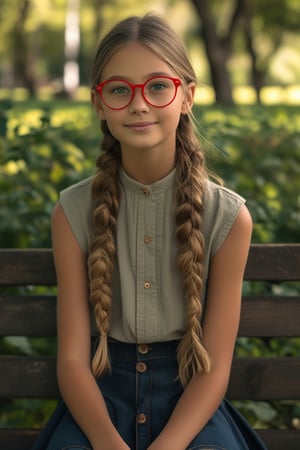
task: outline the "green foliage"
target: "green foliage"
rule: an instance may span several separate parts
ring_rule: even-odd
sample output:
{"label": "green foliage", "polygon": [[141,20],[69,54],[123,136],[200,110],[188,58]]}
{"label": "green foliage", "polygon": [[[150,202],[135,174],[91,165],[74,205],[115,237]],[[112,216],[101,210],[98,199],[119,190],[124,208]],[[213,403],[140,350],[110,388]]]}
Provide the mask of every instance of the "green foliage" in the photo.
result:
{"label": "green foliage", "polygon": [[[64,124],[56,125],[52,123],[49,109],[38,111],[34,110],[18,119],[12,116],[10,121],[11,106],[10,102],[1,102],[2,109],[0,117],[0,240],[0,247],[50,247],[50,233],[49,229],[51,210],[58,199],[59,191],[82,178],[92,170],[93,162],[85,158],[83,140],[86,139],[86,145],[90,144],[89,134],[85,135],[85,120],[80,120],[81,112],[80,107],[73,116],[72,121],[79,121],[77,126],[71,125],[67,117],[67,111],[62,115]],[[84,114],[88,117],[91,113],[84,107]]]}
{"label": "green foliage", "polygon": [[227,185],[245,197],[254,221],[253,242],[298,242],[300,238],[300,196],[300,130],[299,107],[276,106],[272,107],[250,106],[246,107],[222,108],[212,107],[202,108],[198,115],[202,127],[201,131],[206,137],[204,145],[207,150],[208,166],[224,179]]}
{"label": "green foliage", "polygon": [[[52,209],[58,198],[60,190],[93,173],[95,160],[99,151],[99,126],[87,103],[55,101],[48,103],[33,102],[22,104],[0,103],[0,247],[50,247],[50,217]],[[199,126],[200,139],[206,152],[209,168],[223,178],[227,186],[235,190],[245,197],[254,221],[253,241],[258,242],[300,242],[300,175],[300,122],[299,107],[276,106],[272,107],[255,106],[226,108],[217,106],[195,107],[195,113]],[[291,427],[300,420],[300,402],[235,402],[244,415],[257,427]],[[52,400],[40,402],[33,400],[24,399],[1,403],[0,425],[42,425],[56,404]],[[300,339],[260,339],[238,338],[236,353],[240,356],[295,356],[300,354]],[[0,353],[42,354],[55,352],[55,342],[45,339],[1,338],[0,343]],[[299,291],[299,284],[281,286],[277,285],[247,283],[244,287],[245,292],[279,292],[283,290],[292,294]]]}

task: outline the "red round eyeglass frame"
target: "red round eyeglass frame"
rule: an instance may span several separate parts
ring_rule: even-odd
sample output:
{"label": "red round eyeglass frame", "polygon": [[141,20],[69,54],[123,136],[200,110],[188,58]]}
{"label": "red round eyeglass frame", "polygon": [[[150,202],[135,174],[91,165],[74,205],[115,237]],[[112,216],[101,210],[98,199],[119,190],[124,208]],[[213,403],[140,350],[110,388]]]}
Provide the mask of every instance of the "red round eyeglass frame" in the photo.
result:
{"label": "red round eyeglass frame", "polygon": [[[162,108],[166,107],[172,103],[176,97],[178,88],[181,84],[181,80],[177,78],[166,76],[155,76],[148,79],[142,84],[134,84],[126,80],[119,78],[113,78],[102,82],[96,85],[95,89],[103,102],[109,109],[114,110],[120,110],[124,109],[129,106],[132,101],[134,97],[136,88],[140,88],[144,100],[148,104],[156,108]],[[153,104],[147,99],[145,95],[144,90],[146,84],[153,79],[167,79],[173,81],[175,88],[175,92],[173,98],[166,104],[162,106],[158,106]],[[118,108],[112,107],[106,103],[102,95],[102,91],[104,86],[111,81],[121,81],[125,83],[130,86],[132,93],[128,103],[124,106]]]}

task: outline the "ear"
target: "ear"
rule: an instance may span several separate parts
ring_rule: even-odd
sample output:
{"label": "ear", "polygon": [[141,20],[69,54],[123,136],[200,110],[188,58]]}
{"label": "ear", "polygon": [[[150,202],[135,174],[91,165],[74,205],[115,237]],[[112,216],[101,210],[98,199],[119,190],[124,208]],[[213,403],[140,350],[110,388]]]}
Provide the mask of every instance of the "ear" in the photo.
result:
{"label": "ear", "polygon": [[97,92],[93,89],[91,92],[91,101],[93,105],[96,112],[101,120],[105,120],[103,108],[101,100]]}
{"label": "ear", "polygon": [[190,82],[186,87],[185,92],[185,96],[184,101],[182,105],[181,113],[184,115],[189,113],[191,110],[193,105],[196,88],[196,84],[194,82]]}

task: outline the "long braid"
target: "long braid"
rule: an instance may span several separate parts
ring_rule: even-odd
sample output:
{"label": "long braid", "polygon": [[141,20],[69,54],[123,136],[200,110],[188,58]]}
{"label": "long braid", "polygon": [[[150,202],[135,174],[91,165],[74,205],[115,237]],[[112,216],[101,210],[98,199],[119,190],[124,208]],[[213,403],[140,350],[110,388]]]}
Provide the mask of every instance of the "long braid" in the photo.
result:
{"label": "long braid", "polygon": [[176,199],[177,203],[176,216],[176,234],[179,247],[177,259],[177,263],[183,278],[183,283],[186,293],[186,331],[178,347],[179,377],[184,387],[195,373],[210,371],[210,360],[207,352],[201,342],[202,334],[201,319],[202,315],[201,292],[203,287],[202,274],[202,263],[204,252],[204,241],[201,231],[201,219],[203,207],[203,199],[205,184],[207,178],[204,166],[204,156],[199,150],[199,145],[194,136],[190,120],[187,116],[182,118],[177,134],[177,187]]}
{"label": "long braid", "polygon": [[115,240],[117,219],[119,208],[119,199],[120,195],[119,190],[118,175],[120,164],[120,151],[119,144],[108,131],[106,124],[102,121],[102,130],[104,134],[102,142],[102,153],[97,161],[97,169],[92,187],[92,197],[94,209],[93,218],[93,239],[91,243],[89,260],[90,294],[90,300],[94,308],[96,323],[100,333],[100,341],[92,362],[93,375],[98,376],[110,368],[110,364],[108,352],[107,338],[110,325],[112,298],[112,276],[116,254],[116,249]]}
{"label": "long braid", "polygon": [[[182,116],[177,131],[177,183],[178,187],[176,195],[177,207],[176,212],[177,238],[179,247],[177,260],[186,293],[186,331],[178,348],[179,376],[184,387],[193,375],[201,371],[208,372],[210,368],[210,359],[201,341],[202,337],[201,321],[202,315],[201,293],[203,286],[202,262],[205,249],[201,229],[204,191],[207,177],[203,156],[194,133],[190,115]],[[111,288],[112,274],[116,252],[115,243],[116,223],[119,207],[118,172],[121,158],[119,144],[111,135],[106,127],[104,131],[103,153],[98,160],[98,169],[93,186],[94,212],[94,234],[89,261],[91,284],[91,301],[95,307],[96,321],[102,337],[93,361],[93,373],[100,374],[110,366],[107,349],[107,337],[110,321],[112,292]],[[92,76],[92,84],[93,90],[101,78],[102,70],[114,52],[129,42],[139,42],[147,47],[170,66],[182,81],[196,83],[196,77],[182,42],[166,22],[150,13],[141,18],[133,17],[126,19],[114,27],[102,41],[97,51]],[[97,102],[94,97],[94,104],[97,110]]]}

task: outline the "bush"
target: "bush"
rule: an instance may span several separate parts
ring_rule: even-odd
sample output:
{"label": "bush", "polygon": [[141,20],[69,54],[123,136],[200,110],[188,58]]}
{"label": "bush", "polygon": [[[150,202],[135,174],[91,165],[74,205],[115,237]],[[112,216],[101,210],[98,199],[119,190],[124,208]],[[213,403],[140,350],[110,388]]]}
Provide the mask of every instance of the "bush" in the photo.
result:
{"label": "bush", "polygon": [[[99,151],[99,129],[96,118],[86,103],[65,103],[56,101],[48,104],[13,104],[9,102],[0,102],[0,247],[50,247],[50,217],[52,209],[58,198],[60,190],[90,175],[94,169],[94,162]],[[221,176],[227,185],[245,197],[254,221],[253,242],[300,242],[300,236],[300,116],[298,107],[277,106],[273,107],[259,106],[226,108],[217,106],[198,107],[194,108],[199,125],[199,136],[206,153],[209,168]],[[300,414],[299,402],[234,402],[254,426],[292,427],[294,421],[299,422]],[[53,406],[53,402],[35,402],[26,400],[4,403],[1,424],[43,424]],[[299,355],[300,340],[283,338],[265,341],[260,339],[238,339],[236,350],[237,355]],[[55,352],[54,342],[21,339],[5,339],[0,342],[2,352]],[[299,285],[293,286],[267,286],[268,290],[288,289],[291,293],[299,292]],[[260,291],[266,287],[246,284],[244,289]],[[25,423],[24,408],[28,410]]]}

